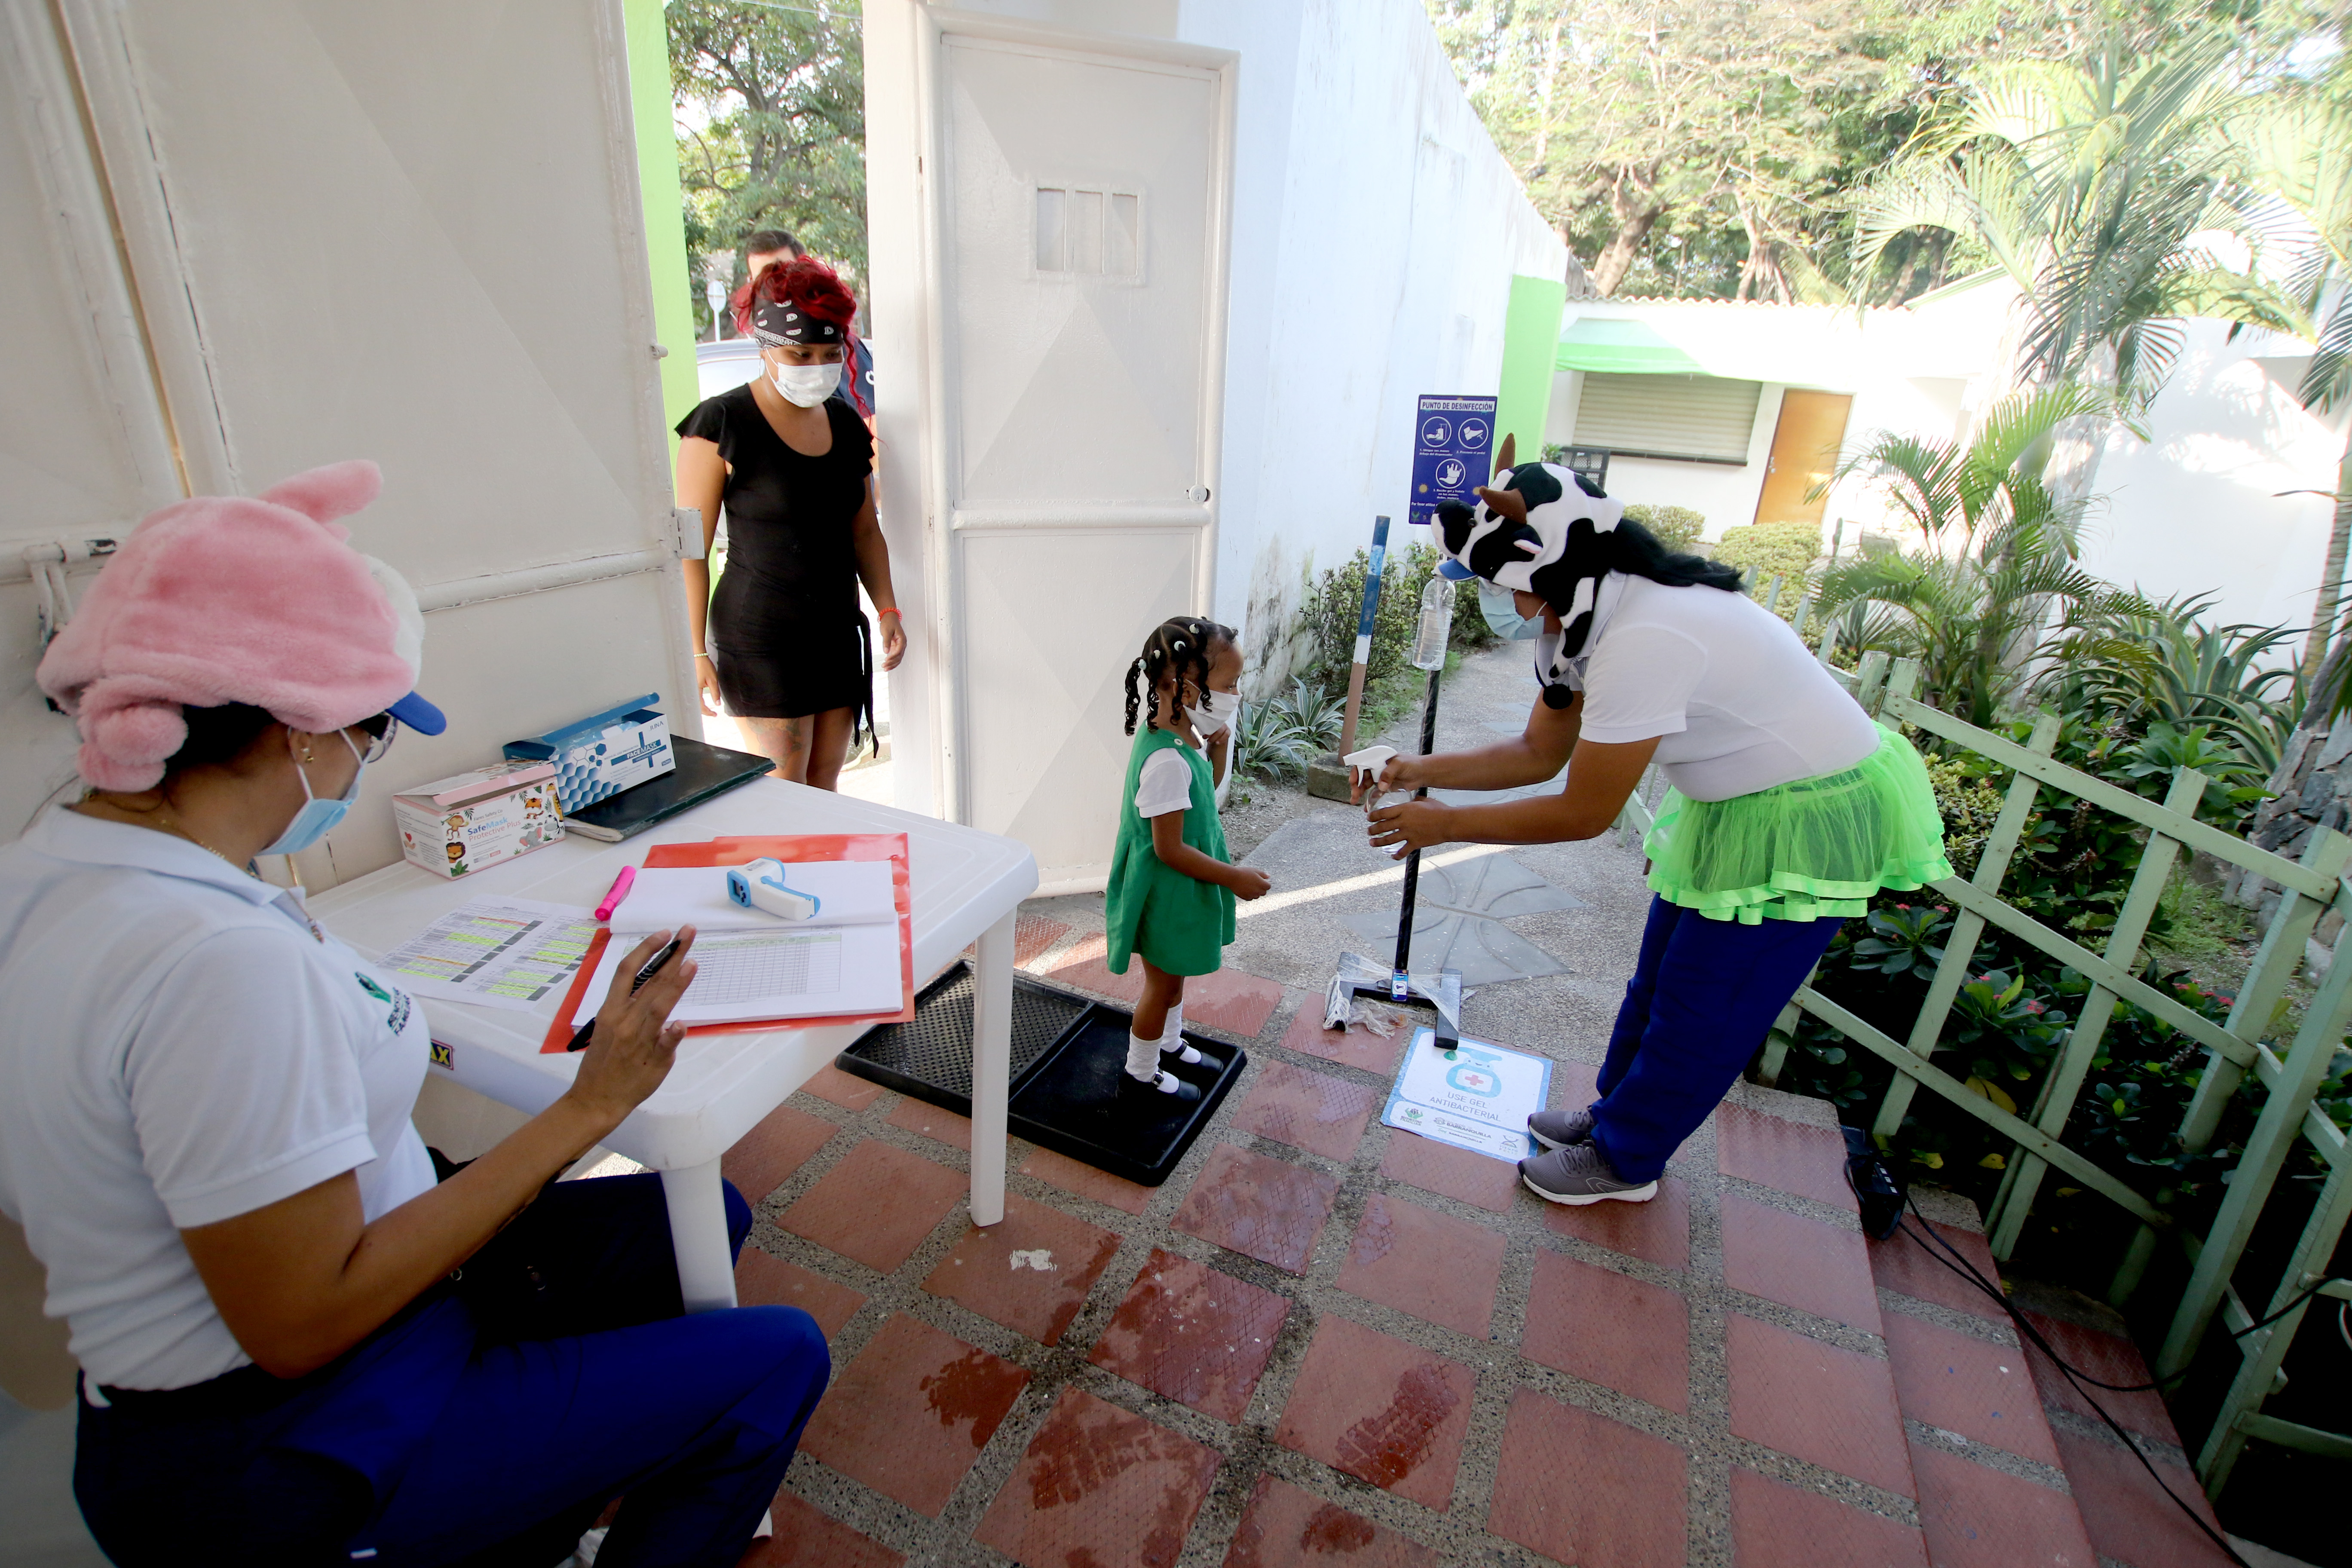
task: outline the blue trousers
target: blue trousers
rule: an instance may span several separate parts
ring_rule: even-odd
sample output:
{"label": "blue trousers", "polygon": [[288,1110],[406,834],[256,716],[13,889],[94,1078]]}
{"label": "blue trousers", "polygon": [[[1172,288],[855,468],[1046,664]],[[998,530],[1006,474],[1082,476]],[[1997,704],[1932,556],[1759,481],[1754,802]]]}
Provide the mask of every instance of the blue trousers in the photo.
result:
{"label": "blue trousers", "polygon": [[[555,1184],[457,1274],[326,1369],[288,1381],[249,1366],[190,1389],[143,1394],[107,1389],[108,1407],[81,1401],[74,1489],[94,1536],[121,1568],[215,1557],[259,1563],[554,1568],[614,1496],[625,1499],[599,1561],[604,1568],[733,1568],[778,1486],[829,1374],[829,1353],[813,1320],[794,1308],[761,1307],[683,1316],[659,1178],[645,1174]],[[751,1218],[740,1194],[726,1187],[731,1240],[739,1252]]]}
{"label": "blue trousers", "polygon": [[1809,921],[1764,921],[1755,925],[1710,919],[1661,899],[1653,899],[1635,973],[1628,984],[1591,1109],[1596,1121],[1593,1137],[1622,1180],[1654,1181],[1676,1149],[1711,1113],[1763,1042],[1773,1021],[1811,972],[1843,922],[1835,916]]}

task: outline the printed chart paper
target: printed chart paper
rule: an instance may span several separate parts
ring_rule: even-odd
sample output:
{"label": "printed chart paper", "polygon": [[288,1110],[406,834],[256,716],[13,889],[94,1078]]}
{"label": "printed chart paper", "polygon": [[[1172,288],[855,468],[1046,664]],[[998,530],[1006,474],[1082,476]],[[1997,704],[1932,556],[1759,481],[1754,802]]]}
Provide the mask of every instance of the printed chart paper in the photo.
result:
{"label": "printed chart paper", "polygon": [[1418,1029],[1381,1119],[1387,1125],[1516,1163],[1539,1151],[1526,1129],[1528,1116],[1546,1106],[1552,1065],[1549,1059],[1465,1037],[1451,1053],[1437,1048],[1433,1029]]}
{"label": "printed chart paper", "polygon": [[[897,929],[892,924],[815,928],[771,921],[764,931],[720,931],[698,934],[691,954],[699,970],[670,1017],[685,1024],[719,1023],[772,1017],[814,1017],[885,1012],[900,1000],[901,982]],[[623,960],[643,935],[614,931],[580,1005],[583,1019],[602,1005]]]}
{"label": "printed chart paper", "polygon": [[420,933],[385,954],[379,964],[418,995],[519,1011],[537,1011],[550,995],[559,997],[582,962],[599,924],[588,910],[514,898],[476,900],[443,916]]}

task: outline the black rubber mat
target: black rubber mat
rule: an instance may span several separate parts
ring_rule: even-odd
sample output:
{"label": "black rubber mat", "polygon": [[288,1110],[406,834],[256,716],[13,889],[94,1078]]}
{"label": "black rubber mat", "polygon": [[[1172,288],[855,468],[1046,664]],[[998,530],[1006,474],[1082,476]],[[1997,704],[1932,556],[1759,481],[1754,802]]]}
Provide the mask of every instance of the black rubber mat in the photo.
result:
{"label": "black rubber mat", "polygon": [[[1120,1091],[1132,1015],[1016,974],[1013,994],[1010,1131],[1016,1136],[1143,1185],[1160,1185],[1205,1127],[1247,1061],[1244,1050],[1188,1034],[1185,1038],[1206,1058],[1198,1066],[1169,1068],[1203,1091],[1196,1102]],[[836,1059],[842,1069],[959,1114],[970,1116],[973,984],[968,965],[960,963],[919,994],[914,1020],[876,1027]]]}
{"label": "black rubber mat", "polygon": [[[854,1044],[836,1062],[843,1068],[901,1092],[969,1115],[974,984],[969,966],[960,962],[919,993],[912,1021],[878,1026]],[[1015,1085],[1087,1011],[1092,1002],[1016,976],[1012,1008],[1011,1077]]]}

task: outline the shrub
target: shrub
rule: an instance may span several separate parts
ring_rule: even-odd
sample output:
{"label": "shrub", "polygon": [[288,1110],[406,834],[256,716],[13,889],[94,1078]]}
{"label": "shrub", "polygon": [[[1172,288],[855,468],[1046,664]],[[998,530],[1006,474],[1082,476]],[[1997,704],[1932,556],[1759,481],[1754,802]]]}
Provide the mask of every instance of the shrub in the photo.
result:
{"label": "shrub", "polygon": [[[1391,550],[1385,563],[1367,671],[1368,682],[1377,681],[1410,666],[1423,584],[1435,568],[1436,553],[1426,547]],[[1324,573],[1308,597],[1303,612],[1308,623],[1315,652],[1313,670],[1336,685],[1343,683],[1351,664],[1369,559],[1369,552],[1360,549],[1343,564]]]}
{"label": "shrub", "polygon": [[[1440,561],[1436,550],[1416,542],[1391,552],[1385,563],[1367,673],[1368,689],[1412,671],[1410,661],[1417,630],[1421,595]],[[1307,594],[1303,610],[1314,650],[1308,674],[1335,689],[1343,688],[1352,661],[1369,553],[1361,549],[1340,566],[1326,572]],[[1475,584],[1456,584],[1451,647],[1475,650],[1496,641],[1480,611]]]}
{"label": "shrub", "polygon": [[1278,781],[1301,775],[1318,751],[1328,745],[1300,719],[1297,699],[1303,682],[1294,679],[1292,691],[1270,701],[1246,704],[1235,730],[1231,766],[1240,774]]}
{"label": "shrub", "polygon": [[1623,507],[1623,517],[1643,526],[1670,549],[1705,554],[1710,553],[1700,539],[1706,521],[1704,514],[1681,506],[1633,503]]}
{"label": "shrub", "polygon": [[1974,872],[1986,840],[2002,806],[2002,796],[1983,775],[1971,770],[1960,757],[1928,756],[1927,772],[1944,825],[1946,852],[1958,876],[1968,877]]}
{"label": "shrub", "polygon": [[1744,568],[1748,593],[1758,603],[1766,603],[1775,576],[1783,580],[1776,608],[1782,618],[1791,620],[1805,597],[1809,583],[1823,554],[1818,523],[1793,521],[1730,526],[1709,552],[1717,561]]}

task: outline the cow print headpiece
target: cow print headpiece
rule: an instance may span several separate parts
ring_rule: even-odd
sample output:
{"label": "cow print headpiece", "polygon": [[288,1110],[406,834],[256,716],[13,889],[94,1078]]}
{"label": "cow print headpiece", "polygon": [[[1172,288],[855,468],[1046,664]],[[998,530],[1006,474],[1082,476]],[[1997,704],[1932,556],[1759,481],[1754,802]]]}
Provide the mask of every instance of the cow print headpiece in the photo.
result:
{"label": "cow print headpiece", "polygon": [[1504,498],[1499,504],[1482,500],[1476,509],[1451,501],[1436,509],[1444,555],[1440,572],[1457,580],[1475,576],[1506,589],[1538,595],[1559,615],[1563,629],[1558,652],[1544,677],[1547,700],[1559,708],[1570,699],[1565,680],[1569,661],[1581,652],[1590,633],[1599,584],[1616,561],[1609,541],[1622,519],[1623,503],[1607,497],[1570,469],[1550,464],[1527,463],[1507,471],[1493,488]]}
{"label": "cow print headpiece", "polygon": [[798,302],[761,300],[754,306],[751,315],[751,335],[764,347],[777,347],[788,344],[837,344],[844,342],[843,327],[814,316]]}

